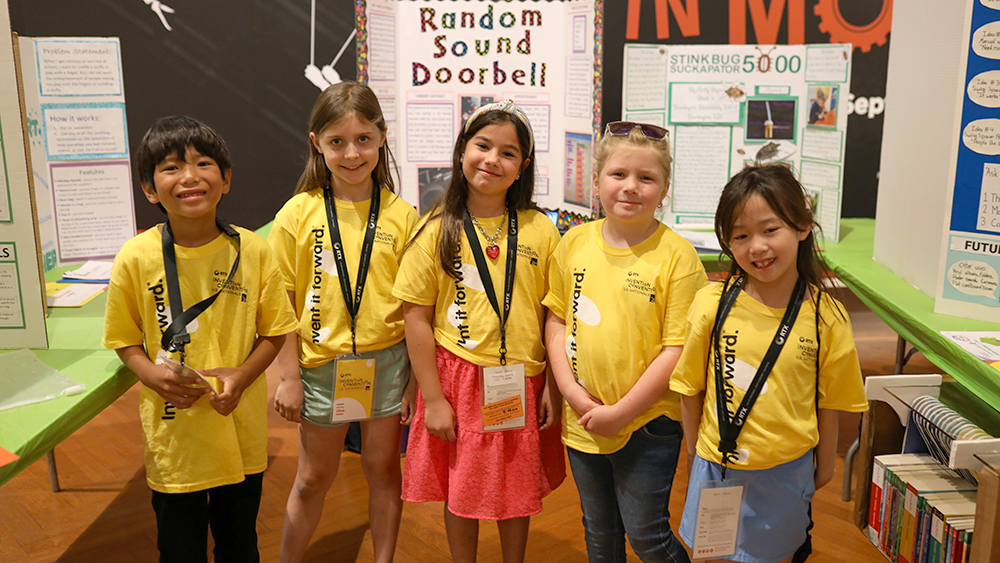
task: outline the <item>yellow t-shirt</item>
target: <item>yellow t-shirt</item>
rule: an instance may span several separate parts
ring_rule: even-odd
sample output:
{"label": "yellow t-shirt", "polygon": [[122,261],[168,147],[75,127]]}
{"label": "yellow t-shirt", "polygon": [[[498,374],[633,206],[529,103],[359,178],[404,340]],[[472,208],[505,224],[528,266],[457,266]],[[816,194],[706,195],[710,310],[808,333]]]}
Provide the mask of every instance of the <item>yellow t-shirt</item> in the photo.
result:
{"label": "yellow t-shirt", "polygon": [[[245,475],[262,472],[267,466],[267,378],[259,376],[245,391],[237,408],[228,416],[219,415],[211,406],[207,395],[201,398],[189,409],[177,409],[144,385],[140,394],[140,418],[144,437],[146,474],[150,489],[166,493],[184,493],[241,482]],[[185,347],[187,364],[195,368],[238,367],[249,357],[257,334],[268,337],[283,335],[295,330],[295,320],[284,287],[283,278],[263,239],[254,233],[236,226],[241,242],[240,262],[237,273],[212,305],[187,326],[192,342]],[[163,332],[172,319],[164,274],[160,229],[153,228],[126,242],[116,257],[109,286],[102,345],[110,350],[143,344],[150,359],[155,361]],[[221,233],[215,240],[198,248],[175,247],[181,295],[185,306],[191,306],[215,293],[224,284],[236,254],[235,240]]]}
{"label": "yellow t-shirt", "polygon": [[[738,458],[729,464],[741,469],[766,469],[796,459],[818,444],[816,405],[817,378],[819,408],[855,412],[866,411],[867,403],[850,323],[843,305],[825,292],[820,305],[819,377],[816,372],[817,352],[815,298],[803,302],[790,334],[737,440]],[[671,381],[671,390],[690,396],[706,391],[697,447],[698,456],[722,464],[721,454],[718,450],[719,432],[716,404],[714,365],[709,344],[723,284],[716,283],[698,292],[689,314],[687,341]],[[767,307],[741,291],[723,327],[720,347],[723,365],[732,365],[733,395],[730,414],[738,407],[778,329],[785,310]]]}
{"label": "yellow t-shirt", "polygon": [[[602,220],[572,228],[563,238],[553,255],[549,277],[550,290],[542,303],[566,322],[566,353],[577,380],[593,395],[606,404],[614,404],[624,397],[664,346],[682,346],[687,312],[696,292],[708,283],[704,268],[692,245],[661,223],[654,234],[638,245],[627,248],[612,248],[602,237]],[[579,415],[566,404],[563,410],[563,441],[568,447],[587,453],[612,453],[625,446],[633,432],[661,414],[680,421],[679,395],[668,392],[615,436],[605,437],[587,431],[577,423]]]}
{"label": "yellow t-shirt", "polygon": [[[438,255],[441,221],[435,219],[417,236],[403,258],[392,294],[407,302],[435,308],[434,329],[436,343],[460,357],[479,366],[499,366],[500,321],[487,296],[472,253],[463,230],[460,259],[463,282],[455,281],[443,271]],[[559,239],[558,230],[548,218],[534,210],[518,211],[518,232],[516,270],[506,334],[507,364],[524,363],[526,376],[535,376],[545,370],[545,352],[542,338],[545,312],[541,301],[546,291],[546,277],[550,256]],[[486,258],[496,296],[502,312],[506,264],[507,238],[505,234],[498,239],[500,253],[496,259]],[[498,230],[502,217],[480,220],[487,233],[492,234]],[[487,244],[482,234],[477,230],[478,243],[485,249]]]}
{"label": "yellow t-shirt", "polygon": [[[342,354],[351,352],[350,316],[343,296],[335,260],[322,188],[294,195],[278,212],[267,240],[286,280],[286,289],[295,292],[299,342],[299,363],[305,367],[317,367]],[[401,302],[391,294],[402,254],[417,218],[414,208],[390,191],[382,188],[379,213],[369,270],[357,319],[356,331],[358,352],[381,350],[402,341],[404,336]],[[370,201],[348,202],[335,199],[340,233],[350,280],[352,306],[356,289],[359,262],[370,210]]]}

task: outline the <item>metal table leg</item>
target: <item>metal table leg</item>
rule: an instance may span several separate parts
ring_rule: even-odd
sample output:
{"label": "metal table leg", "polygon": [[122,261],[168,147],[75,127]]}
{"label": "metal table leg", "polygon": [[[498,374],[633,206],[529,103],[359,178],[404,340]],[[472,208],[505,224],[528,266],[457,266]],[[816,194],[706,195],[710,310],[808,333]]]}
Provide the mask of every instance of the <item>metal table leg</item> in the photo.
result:
{"label": "metal table leg", "polygon": [[49,474],[50,488],[53,493],[59,492],[60,488],[56,462],[53,449],[46,453],[46,460]]}

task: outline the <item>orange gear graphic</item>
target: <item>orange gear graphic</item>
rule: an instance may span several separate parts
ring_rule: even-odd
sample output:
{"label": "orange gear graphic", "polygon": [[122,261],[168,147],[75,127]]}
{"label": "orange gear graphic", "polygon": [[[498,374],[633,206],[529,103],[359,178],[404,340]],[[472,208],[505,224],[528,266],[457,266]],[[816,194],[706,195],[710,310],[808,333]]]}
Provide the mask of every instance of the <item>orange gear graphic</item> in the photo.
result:
{"label": "orange gear graphic", "polygon": [[830,43],[850,43],[862,52],[868,52],[875,45],[881,46],[885,44],[891,28],[892,0],[882,0],[882,8],[876,18],[867,25],[857,26],[851,24],[842,17],[838,5],[840,0],[819,0],[813,11],[820,19],[819,30],[830,35]]}

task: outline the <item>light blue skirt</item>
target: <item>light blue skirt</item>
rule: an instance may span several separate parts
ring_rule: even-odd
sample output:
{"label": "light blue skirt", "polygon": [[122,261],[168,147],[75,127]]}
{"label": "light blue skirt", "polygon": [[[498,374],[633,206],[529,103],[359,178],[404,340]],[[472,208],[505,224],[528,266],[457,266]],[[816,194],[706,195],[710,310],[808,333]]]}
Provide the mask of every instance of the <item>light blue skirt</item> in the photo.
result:
{"label": "light blue skirt", "polygon": [[[809,451],[798,459],[764,470],[742,470],[729,467],[726,472],[726,480],[742,479],[748,482],[740,533],[735,554],[724,559],[748,563],[776,563],[793,555],[806,539],[806,530],[810,521],[808,513],[810,503],[815,491],[813,450]],[[718,481],[722,479],[722,466],[697,456],[693,462],[679,534],[689,547],[693,547],[694,533],[697,522],[697,511],[702,481]]]}

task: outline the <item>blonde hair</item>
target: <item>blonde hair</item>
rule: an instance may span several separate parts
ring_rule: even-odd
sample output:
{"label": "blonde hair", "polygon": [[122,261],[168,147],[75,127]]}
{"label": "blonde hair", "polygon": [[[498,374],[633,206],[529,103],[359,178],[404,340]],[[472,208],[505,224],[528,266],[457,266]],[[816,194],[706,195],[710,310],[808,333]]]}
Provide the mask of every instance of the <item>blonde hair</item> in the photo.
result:
{"label": "blonde hair", "polygon": [[601,139],[594,150],[593,157],[595,174],[599,176],[610,156],[618,146],[625,144],[636,146],[646,146],[654,149],[657,153],[664,172],[664,182],[669,184],[672,168],[672,160],[669,142],[666,137],[659,139],[648,138],[637,125],[626,135],[619,135],[605,134]]}
{"label": "blonde hair", "polygon": [[[336,123],[354,113],[361,119],[375,125],[385,138],[386,130],[385,120],[377,98],[374,93],[367,85],[353,81],[345,81],[326,88],[319,96],[314,104],[309,123],[309,131],[317,136],[329,125]],[[309,159],[296,185],[295,195],[331,184],[331,174],[326,165],[323,156],[309,140]],[[386,141],[379,149],[379,160],[372,174],[373,179],[379,186],[394,192],[394,182],[390,173],[396,163]]]}

